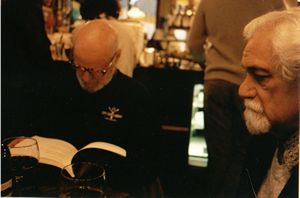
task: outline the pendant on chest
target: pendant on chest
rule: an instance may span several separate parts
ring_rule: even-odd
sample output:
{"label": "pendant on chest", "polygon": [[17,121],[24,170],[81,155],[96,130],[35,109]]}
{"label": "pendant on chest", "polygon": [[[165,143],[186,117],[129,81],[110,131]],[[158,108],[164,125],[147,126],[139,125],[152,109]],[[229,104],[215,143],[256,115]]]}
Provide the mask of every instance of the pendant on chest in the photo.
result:
{"label": "pendant on chest", "polygon": [[117,113],[121,110],[120,109],[116,107],[112,107],[108,106],[108,110],[106,111],[102,111],[101,114],[105,117],[103,118],[109,121],[115,122],[123,118],[123,115],[119,114],[121,113]]}

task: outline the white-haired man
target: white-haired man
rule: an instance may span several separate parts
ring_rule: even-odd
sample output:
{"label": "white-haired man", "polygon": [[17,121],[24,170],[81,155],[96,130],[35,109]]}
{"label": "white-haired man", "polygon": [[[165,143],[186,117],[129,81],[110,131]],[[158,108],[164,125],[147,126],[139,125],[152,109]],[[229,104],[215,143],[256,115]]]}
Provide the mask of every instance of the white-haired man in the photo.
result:
{"label": "white-haired man", "polygon": [[227,0],[226,2],[218,0],[201,0],[198,6],[187,43],[190,50],[195,60],[201,61],[201,55],[205,55],[204,86],[205,136],[207,145],[208,161],[207,171],[208,173],[207,182],[208,195],[214,197],[235,196],[241,170],[242,170],[248,144],[252,138],[248,133],[242,118],[243,104],[241,99],[238,95],[238,88],[246,74],[245,70],[241,65],[242,52],[245,45],[242,33],[244,26],[251,20],[268,12],[276,10],[283,10],[285,7],[282,0],[238,0]]}
{"label": "white-haired man", "polygon": [[[247,71],[247,75],[239,89],[239,95],[244,99],[245,105],[244,115],[247,127],[250,132],[255,135],[269,133],[275,137],[277,143],[269,164],[265,162],[265,175],[259,175],[261,183],[254,183],[258,180],[252,178],[263,172],[264,167],[255,167],[261,170],[255,171],[253,164],[258,163],[259,159],[249,161],[247,172],[252,192],[257,194],[257,197],[298,197],[298,169],[299,147],[299,83],[298,81],[300,69],[300,8],[285,11],[271,12],[255,19],[248,24],[244,29],[244,33],[247,43],[243,53],[242,64]],[[268,161],[267,157],[260,160]],[[269,146],[265,143],[265,147]]]}

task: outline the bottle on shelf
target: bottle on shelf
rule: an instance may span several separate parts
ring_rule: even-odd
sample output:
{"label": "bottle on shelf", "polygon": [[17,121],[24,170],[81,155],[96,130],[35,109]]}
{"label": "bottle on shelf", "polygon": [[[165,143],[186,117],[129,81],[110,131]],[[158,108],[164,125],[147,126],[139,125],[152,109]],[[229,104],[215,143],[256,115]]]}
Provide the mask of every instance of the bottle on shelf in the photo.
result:
{"label": "bottle on shelf", "polygon": [[183,28],[187,29],[191,27],[192,17],[193,19],[193,14],[194,14],[192,9],[187,6],[186,6],[184,10],[184,14],[182,20],[182,28]]}
{"label": "bottle on shelf", "polygon": [[171,27],[174,28],[176,28],[189,29],[191,25],[192,19],[194,15],[194,11],[188,6],[178,5],[177,9],[174,14],[172,23]]}
{"label": "bottle on shelf", "polygon": [[178,5],[178,8],[175,16],[174,19],[172,26],[175,28],[180,28],[182,25],[182,18],[184,13],[182,9],[184,8],[180,5]]}

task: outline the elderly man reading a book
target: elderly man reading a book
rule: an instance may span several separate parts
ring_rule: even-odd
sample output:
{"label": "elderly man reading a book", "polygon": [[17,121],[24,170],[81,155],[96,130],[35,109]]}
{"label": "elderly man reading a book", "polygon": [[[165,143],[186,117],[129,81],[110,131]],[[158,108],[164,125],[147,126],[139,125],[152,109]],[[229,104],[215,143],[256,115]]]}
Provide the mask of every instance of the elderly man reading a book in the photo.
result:
{"label": "elderly man reading a book", "polygon": [[[63,139],[74,145],[78,150],[90,143],[99,141],[115,145],[125,150],[125,154],[119,155],[124,159],[114,164],[113,170],[108,170],[107,175],[113,185],[118,187],[122,190],[137,193],[146,185],[150,184],[157,176],[156,171],[157,155],[156,150],[158,146],[157,142],[158,140],[157,136],[159,128],[149,94],[147,90],[143,85],[121,73],[116,67],[116,63],[122,52],[118,47],[118,36],[115,30],[108,24],[106,20],[93,20],[84,24],[73,31],[73,45],[71,62],[72,68],[69,73],[65,73],[62,79],[57,79],[57,87],[51,91],[57,95],[50,100],[51,105],[47,105],[47,116],[44,120],[41,131],[42,130],[47,132],[45,136]],[[87,160],[99,161],[110,166],[109,157],[101,158],[104,156],[95,154]]]}
{"label": "elderly man reading a book", "polygon": [[123,148],[127,151],[126,159],[122,163],[118,172],[124,178],[118,178],[121,186],[127,186],[130,188],[138,188],[142,184],[147,184],[154,177],[154,166],[155,144],[154,144],[156,130],[152,110],[147,91],[142,85],[126,76],[116,69],[116,63],[122,52],[118,47],[118,36],[115,30],[108,24],[106,20],[95,20],[87,23],[75,30],[73,34],[73,55],[72,64],[75,70],[76,77],[81,88],[89,94],[88,101],[86,101],[84,111],[80,114],[83,131],[86,131],[84,138],[78,137],[80,141],[84,144],[97,140],[105,141],[119,146]]}

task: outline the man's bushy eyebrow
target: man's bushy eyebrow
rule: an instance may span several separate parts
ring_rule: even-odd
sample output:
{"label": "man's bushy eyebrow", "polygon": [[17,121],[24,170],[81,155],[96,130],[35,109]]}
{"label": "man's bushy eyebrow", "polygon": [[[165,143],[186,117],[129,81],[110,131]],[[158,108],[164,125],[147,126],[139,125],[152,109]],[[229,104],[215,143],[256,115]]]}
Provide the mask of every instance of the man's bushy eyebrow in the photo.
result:
{"label": "man's bushy eyebrow", "polygon": [[262,71],[268,73],[269,73],[271,72],[267,69],[259,67],[254,66],[250,66],[246,68],[246,71],[250,73],[254,73],[258,71]]}

